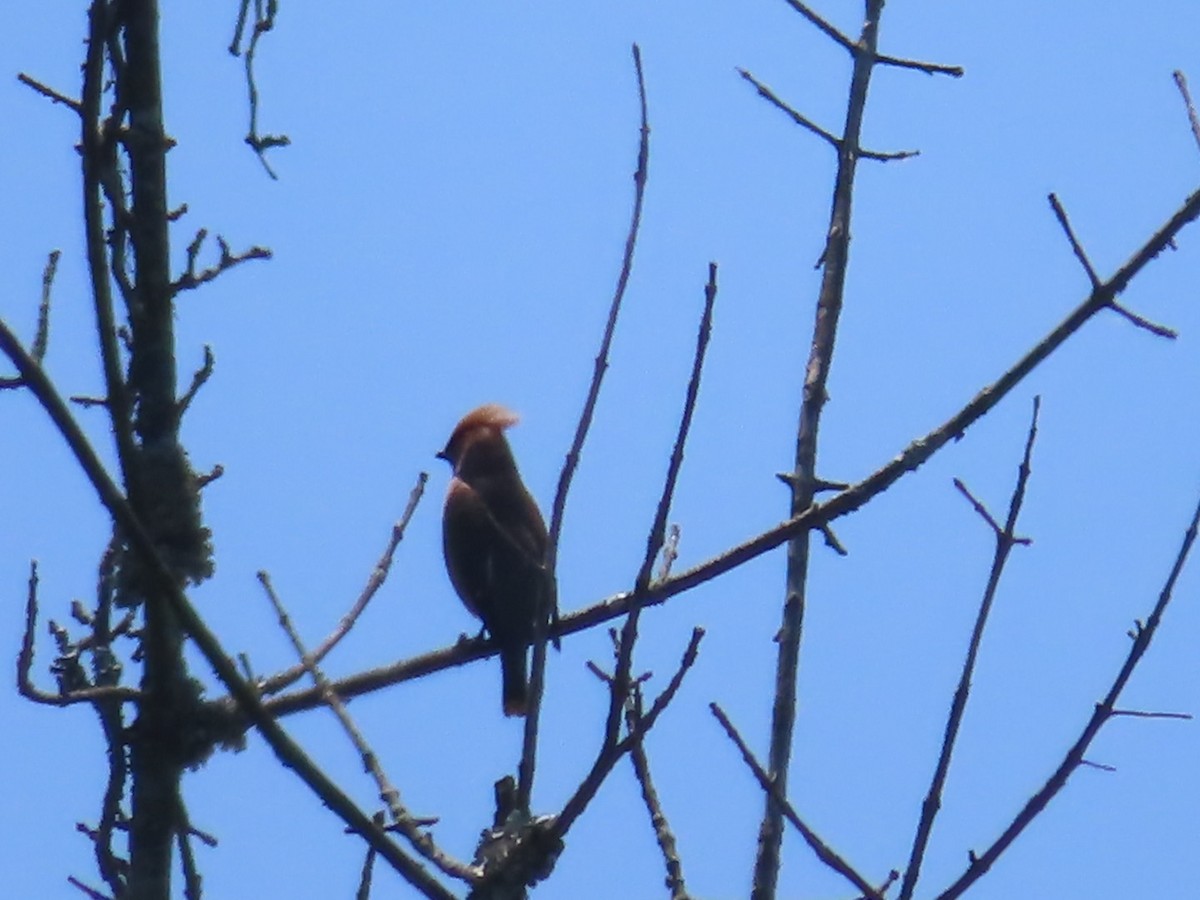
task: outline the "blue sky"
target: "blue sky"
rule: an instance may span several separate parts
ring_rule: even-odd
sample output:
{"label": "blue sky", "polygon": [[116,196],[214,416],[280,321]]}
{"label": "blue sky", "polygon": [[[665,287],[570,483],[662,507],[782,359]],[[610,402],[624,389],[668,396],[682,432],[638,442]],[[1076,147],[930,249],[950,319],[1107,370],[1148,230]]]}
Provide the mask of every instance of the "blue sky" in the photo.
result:
{"label": "blue sky", "polygon": [[[266,568],[308,641],[324,637],[360,591],[420,470],[432,476],[390,580],[328,667],[337,676],[445,645],[477,627],[452,594],[440,555],[440,503],[448,472],[433,456],[463,411],[495,399],[522,412],[512,440],[530,489],[547,508],[589,378],[628,223],[638,126],[630,44],[643,48],[653,143],[643,233],[604,391],[567,512],[558,579],[565,609],[588,605],[633,583],[676,426],[710,259],[720,263],[720,292],[702,393],[671,519],[682,527],[680,566],[692,565],[779,522],[787,500],[773,473],[790,467],[834,162],[830,149],[767,105],[734,72],[743,66],[826,128],[841,127],[849,59],[781,2],[654,4],[286,4],[259,54],[262,129],[290,134],[271,181],[242,142],[247,117],[241,64],[226,54],[235,9],[165,8],[163,26],[171,201],[191,210],[172,233],[178,266],[197,227],[275,252],[179,299],[178,350],[183,383],[210,343],[218,362],[183,427],[195,468],[226,467],[204,498],[217,549],[217,576],[193,595],[225,646],[270,673],[294,661],[253,574]],[[1200,491],[1199,239],[1194,227],[1127,292],[1127,305],[1181,331],[1171,343],[1101,315],[956,444],[836,528],[850,556],[814,556],[791,794],[813,826],[862,870],[878,878],[904,863],[993,548],[989,533],[950,483],[959,476],[1000,516],[1007,506],[1035,394],[1042,396],[1041,427],[1021,529],[1034,543],[1015,552],[997,600],[919,896],[932,896],[1003,828],[1073,741],[1128,652],[1127,628],[1151,609]],[[846,305],[822,430],[821,475],[857,481],[948,417],[1082,300],[1088,285],[1045,200],[1056,191],[1101,275],[1110,274],[1196,189],[1200,158],[1170,72],[1182,68],[1200,91],[1200,6],[1015,2],[1004,4],[890,3],[883,18],[883,52],[965,66],[961,81],[883,69],[874,77],[863,140],[872,150],[921,149],[915,160],[860,164]],[[695,896],[745,896],[762,802],[759,790],[706,709],[718,700],[765,755],[784,562],[778,551],[645,615],[636,663],[665,685],[694,624],[708,629],[699,662],[647,747]],[[1118,771],[1081,770],[971,897],[1178,896],[1200,838],[1200,730],[1194,722],[1120,720],[1106,726],[1089,757]],[[29,336],[46,253],[62,248],[47,368],[67,394],[98,393],[100,376],[81,252],[76,122],[15,81],[18,70],[75,94],[84,25],[82,4],[53,4],[0,36],[0,113],[7,122],[0,316]],[[185,784],[193,823],[223,842],[198,854],[209,896],[347,896],[354,888],[362,850],[254,737],[246,753],[218,756]],[[516,764],[520,729],[500,716],[494,660],[406,684],[350,706],[413,811],[440,817],[436,838],[464,857],[491,816],[491,783]],[[71,598],[91,599],[106,521],[87,484],[31,397],[0,393],[0,587],[10,659],[17,653],[29,558],[40,560],[42,616],[65,620]],[[75,898],[67,874],[96,882],[90,848],[73,823],[96,818],[105,760],[92,712],[36,707],[0,691],[7,824],[0,828],[0,863],[13,896]],[[661,865],[630,769],[621,766],[576,828],[544,897],[661,897]],[[536,812],[555,812],[591,764],[607,698],[583,663],[609,661],[608,638],[598,629],[552,655]],[[1129,708],[1197,712],[1200,582],[1193,567],[1124,700]],[[330,714],[318,711],[286,720],[287,727],[364,806],[374,793]],[[792,833],[787,839],[780,897],[849,897]],[[828,0],[821,13],[853,33],[861,4]],[[78,412],[98,447],[112,455],[100,412]],[[375,897],[410,896],[398,877],[380,874]],[[46,686],[53,645],[40,630],[38,674]]]}

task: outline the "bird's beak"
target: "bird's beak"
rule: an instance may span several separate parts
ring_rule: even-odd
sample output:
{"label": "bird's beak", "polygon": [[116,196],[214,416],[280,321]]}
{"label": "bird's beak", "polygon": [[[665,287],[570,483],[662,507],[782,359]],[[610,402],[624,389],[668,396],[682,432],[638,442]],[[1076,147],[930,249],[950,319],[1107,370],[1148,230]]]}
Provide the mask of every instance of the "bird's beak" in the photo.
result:
{"label": "bird's beak", "polygon": [[435,454],[435,458],[449,462],[449,458],[444,450],[440,450]]}

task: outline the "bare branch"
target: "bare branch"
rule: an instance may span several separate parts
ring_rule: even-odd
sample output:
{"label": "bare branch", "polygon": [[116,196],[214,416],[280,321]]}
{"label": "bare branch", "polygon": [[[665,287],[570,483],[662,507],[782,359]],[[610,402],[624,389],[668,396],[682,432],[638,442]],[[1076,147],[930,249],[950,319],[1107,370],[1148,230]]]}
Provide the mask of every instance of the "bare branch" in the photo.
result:
{"label": "bare branch", "polygon": [[630,728],[623,739],[613,744],[604,743],[590,771],[556,817],[550,830],[551,836],[561,840],[590,803],[611,770],[622,757],[641,741],[676,695],[684,677],[696,660],[700,642],[704,635],[704,629],[696,627],[681,660],[680,665],[668,685],[655,701],[647,714],[639,718],[635,727]]}
{"label": "bare branch", "polygon": [[210,377],[213,371],[215,359],[210,345],[204,344],[204,360],[202,365],[193,375],[192,382],[182,398],[178,402],[178,414],[181,418],[186,412],[197,393]]}
{"label": "bare branch", "polygon": [[243,53],[241,46],[247,20],[250,0],[241,0],[234,36],[228,49],[232,56],[243,55],[249,103],[249,128],[245,141],[255,152],[268,175],[277,181],[277,176],[266,159],[266,151],[273,148],[290,145],[290,138],[285,135],[266,134],[261,136],[258,131],[258,111],[259,97],[254,68],[258,42],[264,34],[273,29],[278,9],[277,0],[265,0],[265,14],[263,10],[263,0],[255,0],[255,21],[249,42]]}
{"label": "bare branch", "polygon": [[[637,164],[634,176],[634,200],[620,269],[600,347],[595,360],[593,375],[571,446],[564,460],[552,506],[545,565],[554,586],[558,546],[567,497],[593,418],[603,380],[618,317],[631,273],[641,219],[648,173],[650,131],[645,83],[640,48],[635,42],[632,49],[639,99],[640,122]],[[539,615],[536,621],[529,684],[529,704],[525,720],[522,755],[518,775],[518,804],[527,810],[532,791],[543,688],[547,636],[558,619],[556,586],[549,601],[549,615]]]}
{"label": "bare branch", "polygon": [[901,888],[900,900],[910,900],[915,890],[934,821],[940,809],[942,792],[970,692],[972,679],[984,632],[997,589],[1012,548],[1021,541],[1014,535],[1031,470],[1032,453],[1037,433],[1040,398],[1035,396],[1025,450],[1011,499],[1007,519],[1002,529],[979,502],[969,495],[959,481],[954,480],[991,527],[996,545],[988,580],[979,609],[958,685],[953,698],[936,767],[923,806]]}
{"label": "bare branch", "polygon": [[[795,122],[829,143],[839,151],[842,146],[842,140],[824,129],[797,111],[781,99],[768,87],[745,69],[738,68],[739,74],[756,88],[758,94],[787,115]],[[920,155],[920,151],[877,152],[858,148],[855,152],[861,158],[882,161],[902,160]]]}
{"label": "bare branch", "polygon": [[659,501],[647,539],[647,545],[642,564],[635,580],[634,598],[617,644],[617,658],[611,685],[611,700],[605,730],[607,742],[615,743],[622,709],[628,699],[634,646],[637,639],[640,610],[639,598],[645,595],[650,583],[652,568],[665,539],[666,523],[682,463],[684,450],[692,421],[707,349],[711,334],[712,317],[717,293],[717,265],[710,262],[703,310],[697,336],[697,343],[680,422]]}
{"label": "bare branch", "polygon": [[767,86],[746,69],[738,68],[737,71],[742,78],[754,86],[758,94],[778,109],[783,112],[797,124],[805,128],[837,149],[841,147],[841,139],[806,117],[793,108],[780,98]]}
{"label": "bare branch", "polygon": [[[47,352],[49,336],[49,316],[51,300],[51,290],[61,252],[53,249],[48,257],[47,263],[43,270],[41,298],[39,304],[37,322],[34,340],[31,346],[30,354],[37,363],[42,363]],[[22,387],[24,383],[20,377],[11,378],[0,376],[0,389],[10,389]]]}
{"label": "bare branch", "polygon": [[[1094,292],[1102,288],[1101,282],[1092,265],[1071,227],[1065,211],[1055,194],[1051,193],[1048,198],[1057,218],[1067,237],[1074,253],[1084,268],[1087,274]],[[1178,334],[1174,329],[1154,323],[1120,305],[1115,298],[1109,302],[1110,307],[1135,325],[1159,336],[1170,339],[1178,338]]]}
{"label": "bare branch", "polygon": [[10,357],[28,386],[61,433],[115,523],[144,564],[147,577],[227,689],[243,713],[252,721],[286,767],[293,770],[330,809],[371,844],[397,871],[426,896],[449,900],[453,896],[414,860],[393,843],[321,769],[293,741],[264,707],[256,688],[242,679],[231,659],[183,593],[176,578],[166,566],[146,528],[106,471],[57,391],[38,364],[24,350],[7,326],[0,320],[0,350]]}
{"label": "bare branch", "polygon": [[17,664],[17,688],[20,695],[39,704],[62,707],[85,703],[96,703],[101,701],[136,702],[141,698],[141,693],[136,689],[120,686],[88,687],[63,693],[51,693],[38,688],[32,683],[31,671],[34,660],[37,613],[37,591],[38,583],[37,560],[32,560],[31,564],[25,613],[25,624]]}
{"label": "bare branch", "polygon": [[1133,312],[1114,300],[1110,305],[1112,309],[1133,324],[1158,336],[1172,340],[1178,338],[1178,333],[1175,329],[1155,323]]}
{"label": "bare branch", "polygon": [[[429,474],[421,471],[409,496],[406,507],[400,518],[393,526],[389,542],[373,569],[362,592],[331,634],[311,653],[312,662],[319,663],[348,634],[389,575],[396,551],[423,495]],[[298,680],[306,670],[302,664],[286,670],[264,681],[260,687],[263,694],[275,693]]]}
{"label": "bare branch", "polygon": [[[666,868],[666,885],[673,900],[689,900],[675,838],[653,783],[644,744],[640,742],[631,748],[630,757],[650,819]],[[639,686],[635,686],[631,694],[631,701],[627,711],[627,728],[632,730],[643,713],[642,704],[642,694]]]}
{"label": "bare branch", "polygon": [[1099,287],[1101,282],[1095,270],[1075,234],[1071,226],[1065,211],[1057,197],[1054,193],[1050,193],[1047,198],[1061,226],[1065,233],[1073,251],[1087,274],[1093,290]]}
{"label": "bare branch", "polygon": [[1085,754],[1104,723],[1115,714],[1116,704],[1124,688],[1147,650],[1171,600],[1174,588],[1195,542],[1200,521],[1200,503],[1198,503],[1168,576],[1157,601],[1144,626],[1138,629],[1129,653],[1104,699],[1098,704],[1078,739],[1067,752],[1056,770],[1030,799],[996,840],[982,853],[973,854],[968,868],[958,879],[938,896],[937,900],[952,900],[962,895],[982,876],[1064,787],[1073,771],[1085,762]]}
{"label": "bare branch", "polygon": [[38,93],[52,101],[66,106],[79,115],[83,114],[82,105],[79,101],[65,95],[36,80],[22,72],[17,75],[18,80]]}
{"label": "bare branch", "polygon": [[386,775],[377,755],[370,746],[327,679],[305,647],[286,610],[274,589],[267,572],[261,570],[257,576],[275,610],[279,621],[306,669],[321,692],[324,702],[335,715],[358,752],[365,771],[371,775],[377,785],[380,797],[388,807],[395,826],[409,841],[416,850],[444,873],[473,885],[479,881],[481,874],[479,870],[451,858],[438,848],[431,835],[421,829],[416,819],[401,801],[399,792]]}
{"label": "bare branch", "polygon": [[[831,368],[844,295],[849,259],[853,191],[859,155],[862,124],[875,57],[884,0],[867,0],[862,30],[854,52],[846,115],[838,150],[838,160],[825,245],[822,255],[823,272],[815,311],[809,355],[805,369],[796,436],[794,474],[789,510],[793,517],[802,516],[814,506],[819,425],[828,394],[826,388]],[[777,651],[768,764],[780,796],[787,796],[795,723],[800,652],[806,603],[810,540],[809,529],[794,534],[788,544],[781,622],[777,635]],[[783,834],[783,810],[767,796],[760,825],[751,889],[756,900],[771,900],[776,894]],[[818,527],[829,524],[831,517],[814,524]],[[835,503],[845,493],[836,496],[828,503]]]}
{"label": "bare branch", "polygon": [[[855,43],[798,0],[785,0],[789,5],[835,42],[848,51],[853,57],[865,51],[861,45]],[[930,75],[941,74],[957,77],[962,77],[964,73],[962,67],[908,60],[875,53],[874,59],[877,63],[891,66],[918,70]]]}
{"label": "bare branch", "polygon": [[1200,120],[1197,116],[1196,109],[1189,91],[1185,75],[1181,70],[1176,70],[1173,74],[1174,80],[1182,96],[1193,136],[1197,143],[1200,148]]}
{"label": "bare branch", "polygon": [[220,251],[220,255],[217,265],[195,272],[196,257],[202,243],[207,236],[206,229],[200,229],[195,238],[187,247],[187,267],[184,273],[172,284],[170,289],[173,294],[194,289],[213,280],[224,272],[246,261],[272,258],[272,250],[258,246],[253,246],[241,253],[233,253],[224,239],[220,235],[216,238]]}
{"label": "bare branch", "polygon": [[[945,445],[958,438],[1013,390],[1025,377],[1109,303],[1188,224],[1200,216],[1200,192],[1196,193],[1150,238],[1112,278],[1084,300],[1067,317],[994,382],[981,389],[976,396],[943,423],[910,444],[874,472],[824,502],[807,505],[789,519],[717,555],[663,581],[651,584],[641,602],[644,606],[659,604],[678,594],[684,593],[784,544],[794,536],[857,511],[904,476],[918,469]],[[369,693],[382,687],[495,655],[491,642],[469,638],[450,646],[345,678],[333,685],[343,698]],[[623,592],[563,617],[551,630],[552,634],[563,636],[586,630],[625,614],[630,607],[632,592]],[[276,715],[284,715],[318,706],[321,698],[309,690],[271,699],[265,706]]]}
{"label": "bare branch", "polygon": [[782,810],[786,817],[800,833],[822,862],[854,884],[869,900],[883,900],[881,894],[838,854],[833,850],[808,826],[801,819],[786,797],[781,794],[774,779],[765,771],[730,720],[718,704],[714,702],[709,704],[710,709],[741,753],[744,760],[759,782],[763,790]]}
{"label": "bare branch", "polygon": [[1110,712],[1112,717],[1122,716],[1144,718],[1156,718],[1186,720],[1191,720],[1195,717],[1189,713],[1167,712],[1156,712],[1118,709],[1114,709]]}

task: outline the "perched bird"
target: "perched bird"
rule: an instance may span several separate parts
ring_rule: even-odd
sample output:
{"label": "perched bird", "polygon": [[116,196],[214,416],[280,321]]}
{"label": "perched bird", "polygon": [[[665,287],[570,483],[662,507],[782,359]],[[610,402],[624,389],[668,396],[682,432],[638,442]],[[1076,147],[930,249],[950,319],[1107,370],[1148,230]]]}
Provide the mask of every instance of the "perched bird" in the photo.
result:
{"label": "perched bird", "polygon": [[500,649],[503,706],[506,716],[525,716],[527,709],[526,647],[533,641],[536,618],[545,607],[551,582],[544,561],[548,536],[538,507],[522,482],[504,431],[519,420],[513,412],[495,403],[472,410],[458,423],[438,457],[447,460],[454,468],[446,498],[443,521],[443,550],[450,581],[467,609],[479,618]]}

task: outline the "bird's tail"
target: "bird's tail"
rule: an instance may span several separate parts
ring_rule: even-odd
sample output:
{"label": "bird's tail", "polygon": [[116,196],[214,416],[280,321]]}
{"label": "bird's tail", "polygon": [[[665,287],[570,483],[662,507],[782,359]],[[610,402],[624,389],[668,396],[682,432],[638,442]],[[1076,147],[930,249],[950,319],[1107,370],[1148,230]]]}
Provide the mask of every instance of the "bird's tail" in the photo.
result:
{"label": "bird's tail", "polygon": [[522,644],[501,651],[500,656],[502,671],[502,692],[504,712],[506,716],[526,716],[528,706],[526,666],[526,647]]}

